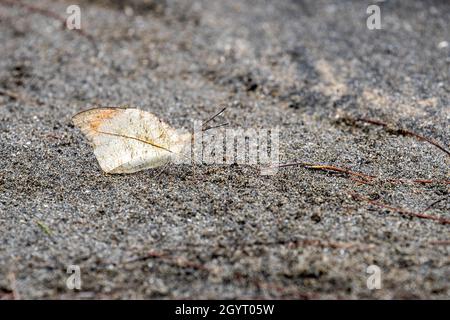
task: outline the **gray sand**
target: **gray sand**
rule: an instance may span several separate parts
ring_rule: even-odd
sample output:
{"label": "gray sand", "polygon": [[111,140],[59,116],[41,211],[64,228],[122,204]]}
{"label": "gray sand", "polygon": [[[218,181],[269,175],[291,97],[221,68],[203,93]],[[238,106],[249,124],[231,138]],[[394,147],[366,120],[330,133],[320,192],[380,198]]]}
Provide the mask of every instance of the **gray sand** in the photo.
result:
{"label": "gray sand", "polygon": [[[130,1],[127,8],[119,1],[81,1],[83,30],[95,39],[98,53],[88,37],[62,28],[57,20],[0,2],[0,298],[171,298],[316,298],[449,299],[450,291],[449,226],[430,220],[407,217],[349,196],[353,192],[381,203],[422,213],[430,203],[449,194],[449,187],[438,183],[429,185],[389,183],[387,178],[449,179],[450,156],[423,141],[386,132],[381,127],[366,125],[351,126],[335,119],[339,115],[363,116],[381,120],[432,138],[448,148],[450,144],[449,88],[450,48],[441,42],[450,40],[450,3],[446,1],[391,1],[381,4],[383,29],[370,31],[366,26],[366,8],[372,2],[358,1],[255,1]],[[258,167],[242,165],[201,165],[194,168],[188,165],[169,166],[155,179],[156,169],[128,175],[106,175],[102,173],[84,136],[71,123],[71,115],[95,105],[126,105],[152,112],[176,127],[190,128],[193,120],[205,119],[224,105],[229,106],[224,116],[233,128],[281,128],[281,162],[296,160],[345,167],[379,177],[372,185],[359,184],[343,175],[292,167],[283,169],[273,176],[260,176]],[[67,265],[81,266],[82,290],[73,292],[66,287]],[[381,268],[382,290],[368,290],[366,267],[373,264]],[[63,16],[71,1],[31,1]],[[425,213],[450,219],[450,201],[442,200]]]}

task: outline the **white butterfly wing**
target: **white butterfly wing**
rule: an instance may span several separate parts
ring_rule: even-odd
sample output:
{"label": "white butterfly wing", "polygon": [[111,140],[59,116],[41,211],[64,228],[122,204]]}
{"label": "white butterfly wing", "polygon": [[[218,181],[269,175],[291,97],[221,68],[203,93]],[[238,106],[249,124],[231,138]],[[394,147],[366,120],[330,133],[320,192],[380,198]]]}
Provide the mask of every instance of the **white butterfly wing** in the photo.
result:
{"label": "white butterfly wing", "polygon": [[168,162],[180,148],[180,144],[184,143],[175,130],[152,114],[138,109],[110,108],[95,108],[79,113],[73,117],[73,122],[87,137],[94,149],[94,153],[102,170],[108,173],[130,173],[160,166]]}

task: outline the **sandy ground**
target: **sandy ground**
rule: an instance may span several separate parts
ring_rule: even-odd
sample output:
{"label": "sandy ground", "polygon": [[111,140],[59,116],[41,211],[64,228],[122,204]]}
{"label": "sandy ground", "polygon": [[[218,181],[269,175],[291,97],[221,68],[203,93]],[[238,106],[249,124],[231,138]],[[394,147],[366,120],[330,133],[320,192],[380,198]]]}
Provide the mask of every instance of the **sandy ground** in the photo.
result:
{"label": "sandy ground", "polygon": [[[0,13],[0,298],[164,298],[314,298],[448,299],[450,295],[449,226],[437,221],[407,216],[378,204],[450,219],[450,200],[443,200],[426,211],[427,206],[449,194],[449,186],[439,181],[450,178],[448,155],[431,144],[372,125],[340,121],[342,115],[369,117],[432,138],[448,149],[450,142],[449,82],[450,58],[450,7],[449,1],[389,1],[381,4],[382,30],[367,30],[367,1],[128,1],[81,1],[83,34],[61,28],[59,21],[1,0]],[[155,178],[156,169],[128,175],[103,175],[84,136],[70,123],[73,114],[95,105],[127,105],[151,111],[175,127],[189,128],[194,120],[205,119],[225,104],[228,108],[224,116],[233,128],[280,128],[280,162],[296,160],[338,166],[376,176],[370,184],[360,183],[344,175],[296,167],[283,168],[273,176],[261,176],[258,167],[245,165],[199,165],[194,169],[189,165],[170,165]],[[66,287],[68,264],[81,267],[82,289],[74,292]],[[373,264],[380,266],[382,289],[368,290],[366,268]],[[35,5],[66,17],[65,8],[74,1],[31,1]],[[391,178],[436,180],[433,184],[395,183]]]}

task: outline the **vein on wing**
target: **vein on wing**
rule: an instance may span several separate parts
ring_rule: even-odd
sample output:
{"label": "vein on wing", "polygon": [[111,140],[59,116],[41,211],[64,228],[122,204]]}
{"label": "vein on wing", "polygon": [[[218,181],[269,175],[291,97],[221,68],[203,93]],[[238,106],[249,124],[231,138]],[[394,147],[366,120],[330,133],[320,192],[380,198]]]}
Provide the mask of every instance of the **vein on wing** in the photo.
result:
{"label": "vein on wing", "polygon": [[96,130],[97,133],[104,134],[119,137],[131,139],[147,144],[154,146],[154,147],[162,149],[171,153],[173,153],[172,151],[166,148],[148,141],[135,137],[119,134],[109,132],[105,132]]}

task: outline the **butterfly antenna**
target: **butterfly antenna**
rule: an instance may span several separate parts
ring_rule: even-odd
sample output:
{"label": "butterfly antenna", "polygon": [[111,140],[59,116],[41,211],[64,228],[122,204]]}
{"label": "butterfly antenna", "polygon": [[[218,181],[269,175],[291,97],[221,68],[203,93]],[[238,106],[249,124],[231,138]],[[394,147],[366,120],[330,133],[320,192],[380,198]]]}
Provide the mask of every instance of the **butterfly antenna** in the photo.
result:
{"label": "butterfly antenna", "polygon": [[222,109],[217,113],[207,120],[203,122],[202,127],[202,131],[205,131],[214,128],[220,127],[228,124],[228,123],[213,127],[206,127],[205,129],[205,125],[212,121],[213,120],[218,116],[223,113],[226,109],[226,107],[225,107]]}
{"label": "butterfly antenna", "polygon": [[224,123],[219,125],[207,127],[202,129],[203,132],[207,131],[207,130],[219,128],[225,126],[226,126],[230,123],[226,122],[228,123]]}

